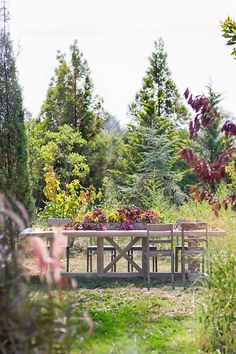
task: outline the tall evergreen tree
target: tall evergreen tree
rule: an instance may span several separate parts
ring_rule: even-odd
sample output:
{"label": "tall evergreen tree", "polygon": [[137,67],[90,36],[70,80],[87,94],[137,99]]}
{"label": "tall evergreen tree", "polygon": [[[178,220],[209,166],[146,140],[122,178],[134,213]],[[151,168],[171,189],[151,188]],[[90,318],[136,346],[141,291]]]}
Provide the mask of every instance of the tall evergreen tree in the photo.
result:
{"label": "tall evergreen tree", "polygon": [[[226,139],[224,134],[222,133],[221,129],[224,118],[224,114],[221,109],[221,116],[214,119],[207,128],[202,131],[198,136],[197,141],[197,149],[202,154],[200,155],[210,163],[214,163],[220,154],[222,152],[229,147],[230,139]],[[221,102],[222,96],[220,93],[213,91],[212,83],[208,83],[207,88],[208,92],[207,97],[211,106],[218,111],[220,111],[219,103]]]}
{"label": "tall evergreen tree", "polygon": [[[149,66],[144,77],[142,87],[136,95],[134,102],[129,107],[129,112],[134,121],[129,125],[128,131],[124,136],[125,142],[123,150],[124,162],[123,166],[127,176],[123,179],[126,185],[131,185],[131,193],[135,193],[139,199],[138,192],[134,192],[137,185],[136,181],[137,177],[143,186],[143,178],[149,178],[150,173],[156,175],[154,183],[161,185],[166,194],[174,201],[180,203],[183,195],[178,185],[182,179],[179,169],[178,161],[173,154],[179,150],[179,141],[182,141],[184,137],[183,130],[179,129],[184,121],[188,118],[188,113],[187,109],[181,101],[179,92],[175,84],[172,79],[170,70],[167,61],[167,54],[164,47],[164,42],[161,37],[154,45],[154,50],[149,60]],[[169,151],[170,145],[172,153],[168,155],[168,162],[164,150]],[[166,163],[163,165],[159,162],[161,161]],[[164,146],[160,150],[160,144]],[[162,176],[162,170],[166,177]],[[158,164],[160,168],[157,168]]]}
{"label": "tall evergreen tree", "polygon": [[52,79],[47,94],[46,99],[42,107],[41,115],[45,120],[47,129],[53,130],[57,130],[60,125],[67,124],[77,129],[81,132],[83,138],[87,140],[96,135],[98,131],[102,128],[104,118],[101,99],[93,95],[93,87],[87,62],[84,58],[78,47],[76,40],[70,48],[70,61],[66,61],[66,55],[58,51],[57,58],[59,64],[55,71],[55,75]]}
{"label": "tall evergreen tree", "polygon": [[0,158],[1,162],[0,177],[0,190],[10,193],[27,207],[30,212],[32,211],[32,204],[27,159],[27,145],[24,121],[24,112],[22,100],[22,94],[18,79],[10,34],[8,28],[9,16],[6,8],[5,1],[1,2],[0,15],[1,26],[0,31]]}
{"label": "tall evergreen tree", "polygon": [[[171,72],[168,66],[167,59],[167,53],[166,53],[163,39],[159,38],[158,42],[154,42],[154,50],[149,60],[150,65],[143,80],[143,84],[141,89],[136,95],[134,102],[129,107],[129,111],[131,116],[134,120],[137,123],[141,126],[152,128],[164,123],[163,118],[167,119],[176,125],[185,120],[188,115],[186,107],[182,104],[179,92],[171,76]],[[160,117],[162,117],[162,121],[160,123]]]}

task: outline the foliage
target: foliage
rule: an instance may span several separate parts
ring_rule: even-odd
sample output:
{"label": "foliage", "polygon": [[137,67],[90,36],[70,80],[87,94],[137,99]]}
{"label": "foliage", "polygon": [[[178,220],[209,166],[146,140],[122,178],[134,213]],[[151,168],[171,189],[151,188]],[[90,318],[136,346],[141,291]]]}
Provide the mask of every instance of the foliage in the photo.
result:
{"label": "foliage", "polygon": [[[146,129],[143,128],[138,131],[141,136],[141,138],[138,145],[141,157],[136,164],[136,173],[130,174],[128,180],[125,185],[121,188],[124,203],[132,203],[141,207],[147,207],[143,203],[144,199],[150,198],[150,185],[155,185],[155,189],[161,189],[165,197],[170,199],[170,201],[178,205],[182,204],[186,197],[180,186],[186,173],[181,172],[183,168],[180,163],[181,159],[176,154],[182,142],[187,140],[181,138],[181,136],[178,132],[173,130],[171,135],[162,134],[160,135],[154,130],[146,128]],[[127,163],[131,160],[132,165],[132,158],[131,156]]]}
{"label": "foliage", "polygon": [[[200,201],[207,199],[213,206],[214,211],[218,215],[219,211],[221,208],[221,203],[215,195],[216,187],[217,183],[225,178],[226,174],[226,167],[235,150],[235,147],[230,147],[219,155],[216,161],[211,165],[206,161],[200,158],[189,148],[182,148],[178,154],[187,161],[194,171],[201,183],[208,186],[202,190],[197,186],[193,187],[191,191],[195,193],[195,197]],[[191,106],[196,113],[193,123],[191,121],[189,127],[191,139],[196,138],[198,132],[200,128],[206,129],[210,124],[213,121],[219,117],[219,113],[211,105],[208,99],[203,96],[197,96],[194,98],[190,94],[188,88],[185,92],[185,96]],[[222,126],[222,130],[228,135],[236,136],[235,124],[228,121]],[[236,195],[233,194],[226,197],[222,204],[226,209],[230,203],[233,210],[236,210]],[[236,161],[234,161],[234,166],[236,166]]]}
{"label": "foliage", "polygon": [[[147,196],[146,187],[150,178],[155,181],[158,186],[162,188],[165,195],[174,203],[181,204],[186,197],[180,187],[183,176],[183,166],[179,157],[175,154],[180,148],[181,141],[186,143],[187,138],[183,133],[183,124],[188,118],[188,113],[186,108],[181,101],[179,92],[171,77],[171,73],[168,67],[167,56],[163,39],[160,38],[159,41],[154,43],[155,48],[149,60],[150,65],[143,80],[143,84],[141,89],[136,95],[135,100],[129,105],[129,113],[133,121],[128,127],[128,131],[124,134],[123,161],[123,182],[119,183],[126,202],[130,202],[143,207],[140,201],[143,195]],[[183,188],[186,183],[183,183]]]}
{"label": "foliage", "polygon": [[167,60],[167,54],[165,50],[165,45],[163,39],[159,38],[158,42],[154,42],[154,50],[149,60],[150,65],[143,80],[143,85],[140,91],[136,95],[135,100],[129,107],[131,116],[133,117],[134,121],[145,127],[154,128],[158,127],[160,118],[161,117],[179,124],[181,120],[185,120],[187,115],[187,110],[180,100],[180,95],[176,86],[171,77],[171,73],[168,67]]}
{"label": "foliage", "polygon": [[7,29],[9,19],[7,10],[4,2],[1,6],[0,11],[0,74],[0,147],[1,145],[0,154],[1,165],[0,178],[0,191],[7,191],[13,195],[26,206],[32,216],[33,210],[33,203],[30,188],[28,165],[27,143],[24,122],[24,117],[25,113],[23,107],[21,89],[18,80],[14,55],[9,33]]}
{"label": "foliage", "polygon": [[119,189],[116,182],[113,180],[116,178],[108,177],[104,177],[102,191],[104,198],[102,202],[103,209],[108,213],[112,210],[120,208],[122,204],[122,193]]}
{"label": "foliage", "polygon": [[74,219],[77,215],[83,213],[93,205],[96,201],[101,199],[101,192],[96,192],[95,187],[91,185],[87,188],[81,187],[79,180],[76,179],[66,185],[66,190],[61,189],[60,183],[56,178],[54,171],[46,174],[46,186],[44,189],[45,196],[49,199],[45,203],[45,207],[39,214],[40,218],[46,219],[49,217],[53,217],[62,218],[66,217],[70,219]]}
{"label": "foliage", "polygon": [[[141,195],[134,191],[137,178],[143,180],[146,176],[141,177],[146,166],[148,158],[152,155],[152,157],[156,156],[156,160],[160,159],[165,160],[165,156],[160,155],[164,152],[164,146],[162,151],[155,152],[151,140],[162,140],[170,145],[173,140],[172,149],[178,150],[177,145],[174,149],[174,144],[179,140],[181,134],[177,128],[184,121],[188,118],[188,113],[186,107],[182,104],[178,90],[171,77],[171,73],[168,67],[167,58],[167,54],[164,47],[164,41],[160,38],[154,45],[154,50],[149,60],[150,64],[144,77],[142,87],[135,97],[135,100],[129,105],[129,114],[133,120],[128,127],[128,131],[124,134],[123,161],[121,168],[122,174],[119,176],[122,177],[122,181],[117,183],[131,196],[130,202],[138,203],[132,200],[132,194],[137,196],[137,200]],[[165,167],[173,165],[173,161],[166,161]],[[152,171],[156,168],[152,165]]]}
{"label": "foliage", "polygon": [[211,271],[207,278],[208,285],[209,289],[202,306],[201,321],[203,325],[202,340],[203,349],[208,352],[234,353],[236,348],[236,286],[235,275],[236,269],[235,246],[229,249],[222,250],[211,257]]}
{"label": "foliage", "polygon": [[[46,293],[38,299],[33,298],[28,284],[24,275],[26,271],[23,261],[25,258],[22,248],[18,246],[18,250],[11,250],[8,245],[8,234],[4,232],[0,238],[0,309],[1,313],[0,320],[0,349],[1,353],[15,354],[34,353],[70,353],[77,340],[78,335],[84,337],[89,326],[84,319],[78,320],[78,315],[82,316],[79,309],[75,312],[71,304],[65,305],[54,299],[51,292],[46,291]],[[22,205],[5,196],[1,195],[0,201],[1,219],[1,227],[4,231],[7,228],[11,230],[11,237],[17,238],[17,228],[22,231],[26,226],[27,218],[27,214]],[[53,277],[57,284],[61,286],[62,279],[59,270],[59,259],[62,249],[61,235],[57,234],[54,243],[51,257],[47,256],[46,245],[43,246],[42,241],[36,238],[31,240],[32,245],[40,261],[39,265],[41,270],[45,269],[46,265],[50,265]],[[43,289],[49,289],[48,286],[44,287],[41,283]]]}
{"label": "foliage", "polygon": [[[229,16],[221,25],[221,28],[223,33],[223,37],[227,39],[228,39],[226,44],[230,46],[235,45],[236,43],[236,22],[232,20]],[[231,55],[236,59],[236,48],[233,48]]]}
{"label": "foliage", "polygon": [[120,223],[124,221],[125,219],[123,215],[120,214],[118,210],[114,210],[116,211],[113,211],[108,214],[107,213],[107,218],[108,222],[115,223]]}
{"label": "foliage", "polygon": [[[53,216],[54,210],[58,217],[62,216],[64,212],[73,214],[75,211],[78,195],[83,189],[82,184],[89,170],[85,157],[80,153],[81,149],[85,142],[80,133],[73,128],[66,125],[59,127],[57,132],[44,131],[44,124],[39,124],[32,122],[29,126],[29,131],[30,141],[29,150],[31,154],[30,163],[34,185],[34,195],[37,196],[37,206],[42,208],[46,203],[45,215],[49,216]],[[44,196],[48,200],[43,203]]]}
{"label": "foliage", "polygon": [[104,183],[104,179],[108,177],[114,176],[118,174],[122,168],[123,161],[122,161],[123,137],[123,133],[117,129],[113,129],[109,131],[103,129],[93,140],[89,141],[86,147],[86,153],[87,159],[89,166],[90,171],[86,180],[88,184],[92,184],[96,186],[96,188],[102,188]]}
{"label": "foliage", "polygon": [[215,162],[220,154],[225,150],[229,148],[231,143],[230,139],[226,138],[225,134],[223,134],[221,130],[222,126],[222,122],[227,119],[225,119],[226,114],[220,109],[219,104],[221,100],[221,94],[214,91],[211,82],[207,87],[208,92],[207,93],[207,97],[212,108],[217,109],[218,113],[219,112],[218,116],[213,119],[207,128],[200,131],[197,137],[196,142],[197,145],[195,149],[200,151],[200,155],[205,159],[211,164]]}
{"label": "foliage", "polygon": [[87,213],[84,216],[84,222],[87,223],[97,223],[95,224],[105,223],[107,222],[107,218],[105,212],[100,208],[99,208]]}
{"label": "foliage", "polygon": [[76,40],[70,48],[70,61],[67,62],[65,54],[58,52],[57,56],[58,66],[55,70],[55,76],[52,80],[48,90],[46,99],[42,107],[41,115],[45,121],[47,129],[52,130],[56,130],[61,126],[65,124],[78,129],[84,139],[88,140],[95,136],[102,127],[103,126],[104,114],[102,108],[102,103],[101,99],[93,95],[93,87],[87,62],[84,58],[78,47]]}
{"label": "foliage", "polygon": [[236,190],[236,175],[235,170],[234,161],[231,161],[226,167],[226,171],[228,178],[229,176],[229,181],[228,185],[231,189],[232,191]]}
{"label": "foliage", "polygon": [[178,133],[170,139],[167,135],[163,134],[159,136],[152,130],[146,130],[144,133],[145,145],[143,145],[143,153],[144,159],[140,166],[140,171],[145,174],[147,179],[154,178],[159,185],[163,190],[164,195],[172,202],[180,205],[186,198],[186,197],[180,188],[179,183],[184,175],[177,169],[177,164],[178,156],[176,159],[176,153],[178,149],[178,146],[182,141],[177,139]]}
{"label": "foliage", "polygon": [[119,216],[120,219],[122,223],[121,227],[126,230],[133,229],[133,224],[136,223],[159,223],[164,220],[163,219],[163,215],[162,214],[151,209],[144,211],[137,207],[129,207],[127,206],[123,209],[118,210]]}

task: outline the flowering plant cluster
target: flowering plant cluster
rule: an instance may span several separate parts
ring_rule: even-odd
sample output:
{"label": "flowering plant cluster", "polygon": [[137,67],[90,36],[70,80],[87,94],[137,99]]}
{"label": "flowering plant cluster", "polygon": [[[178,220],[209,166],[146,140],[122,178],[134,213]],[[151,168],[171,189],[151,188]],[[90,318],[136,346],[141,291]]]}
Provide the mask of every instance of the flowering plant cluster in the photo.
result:
{"label": "flowering plant cluster", "polygon": [[84,216],[84,220],[82,220],[86,223],[94,223],[98,224],[105,223],[107,222],[107,218],[105,212],[100,208],[97,209],[92,211],[93,212],[87,212]]}
{"label": "flowering plant cluster", "polygon": [[158,223],[163,221],[163,214],[160,213],[152,210],[153,209],[148,209],[148,210],[143,213],[142,213],[141,217],[141,221],[144,223]]}
{"label": "flowering plant cluster", "polygon": [[121,210],[117,210],[121,218],[123,218],[122,227],[124,229],[129,230],[133,229],[133,224],[136,223],[145,223],[143,224],[150,223],[158,223],[162,221],[163,220],[163,216],[161,213],[153,211],[152,209],[149,209],[144,212],[139,208],[131,208],[127,207]]}
{"label": "flowering plant cluster", "polygon": [[160,213],[149,209],[143,212],[140,208],[136,207],[125,207],[124,209],[116,210],[106,215],[106,214],[101,208],[91,211],[87,212],[84,216],[82,221],[84,224],[93,223],[98,225],[102,224],[102,227],[106,227],[106,224],[112,223],[116,223],[120,224],[121,228],[126,230],[130,230],[134,228],[134,223],[160,223],[163,219],[163,215]]}
{"label": "flowering plant cluster", "polygon": [[133,208],[125,207],[124,209],[120,210],[118,210],[119,215],[125,220],[123,221],[129,220],[133,222],[141,222],[141,209],[137,207],[138,208]]}
{"label": "flowering plant cluster", "polygon": [[125,217],[116,210],[117,211],[114,211],[108,214],[107,216],[108,222],[115,223],[120,223],[124,221],[125,221]]}

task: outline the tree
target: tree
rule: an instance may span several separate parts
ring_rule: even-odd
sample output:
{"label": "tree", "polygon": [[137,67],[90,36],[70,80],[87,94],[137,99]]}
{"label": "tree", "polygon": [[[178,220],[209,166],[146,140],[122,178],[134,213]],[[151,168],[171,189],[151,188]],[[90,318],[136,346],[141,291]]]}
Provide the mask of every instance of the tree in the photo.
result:
{"label": "tree", "polygon": [[[172,79],[170,70],[167,61],[167,54],[165,50],[163,38],[160,38],[154,45],[154,50],[149,60],[149,66],[144,77],[142,87],[136,95],[134,102],[129,107],[129,112],[134,121],[128,126],[128,130],[124,136],[124,147],[123,154],[125,163],[123,165],[126,171],[127,176],[124,180],[132,184],[136,178],[137,174],[144,173],[142,167],[146,160],[145,154],[149,153],[146,149],[150,149],[150,154],[154,153],[151,146],[148,141],[146,132],[150,129],[157,140],[163,136],[165,144],[175,140],[176,143],[181,140],[175,137],[182,137],[183,123],[188,117],[188,113],[186,108],[181,101],[179,92],[175,84]],[[167,183],[165,187],[167,190]]]}
{"label": "tree", "polygon": [[93,95],[93,87],[87,62],[84,58],[78,47],[76,40],[70,48],[70,61],[67,62],[65,54],[62,54],[59,50],[57,57],[59,64],[55,71],[55,75],[52,79],[47,94],[46,99],[43,104],[41,111],[41,116],[45,120],[47,129],[52,130],[56,130],[64,124],[68,124],[70,126],[78,129],[81,133],[83,138],[87,140],[96,135],[103,126],[104,122],[104,116],[101,99]]}
{"label": "tree", "polygon": [[[213,164],[210,163],[206,160],[198,156],[192,149],[184,147],[177,153],[184,159],[185,159],[192,168],[199,181],[199,185],[192,188],[192,192],[194,192],[196,199],[200,201],[207,199],[213,207],[216,215],[218,215],[222,205],[223,205],[226,210],[231,203],[232,210],[236,211],[236,197],[235,190],[233,194],[229,194],[222,202],[216,197],[216,185],[226,177],[226,172],[230,159],[234,158],[234,174],[236,171],[236,161],[234,156],[235,148],[233,145],[221,153]],[[219,118],[219,114],[217,110],[212,107],[208,99],[203,96],[199,96],[193,97],[187,88],[185,92],[185,96],[192,108],[196,113],[194,120],[189,124],[190,137],[195,140],[200,129],[207,129],[214,120]],[[236,125],[232,122],[228,120],[223,124],[222,131],[229,137],[236,136]]]}
{"label": "tree", "polygon": [[178,184],[182,178],[182,174],[177,170],[175,165],[176,159],[176,150],[178,145],[175,137],[171,140],[166,136],[164,134],[160,136],[156,136],[155,132],[149,129],[147,129],[144,134],[145,138],[144,155],[144,159],[140,167],[140,171],[147,176],[151,174],[155,177],[157,184],[162,188],[164,195],[171,202],[179,205],[183,203],[187,196],[183,193]]}
{"label": "tree", "polygon": [[168,66],[167,59],[167,54],[165,51],[163,38],[159,38],[158,42],[154,42],[154,50],[149,60],[150,65],[143,80],[143,85],[139,92],[136,94],[134,102],[129,107],[129,111],[131,116],[137,124],[144,127],[155,128],[162,122],[159,122],[160,117],[164,118],[176,125],[185,120],[188,115],[186,107],[182,104],[178,90],[171,76],[171,72]]}
{"label": "tree", "polygon": [[1,161],[0,184],[0,190],[5,191],[11,194],[28,208],[29,212],[32,213],[33,209],[30,186],[27,157],[27,144],[24,120],[24,113],[21,89],[18,80],[14,55],[8,27],[9,16],[5,5],[5,1],[3,1],[0,9],[1,13],[0,46],[0,157]]}
{"label": "tree", "polygon": [[230,143],[229,139],[226,139],[225,135],[222,133],[221,128],[223,120],[224,114],[222,110],[220,109],[219,104],[221,100],[221,94],[214,91],[211,83],[207,86],[208,92],[207,97],[210,105],[220,113],[209,125],[208,127],[200,132],[196,140],[197,145],[197,149],[199,150],[202,157],[208,160],[211,164],[215,162],[220,153],[221,153],[229,147]]}

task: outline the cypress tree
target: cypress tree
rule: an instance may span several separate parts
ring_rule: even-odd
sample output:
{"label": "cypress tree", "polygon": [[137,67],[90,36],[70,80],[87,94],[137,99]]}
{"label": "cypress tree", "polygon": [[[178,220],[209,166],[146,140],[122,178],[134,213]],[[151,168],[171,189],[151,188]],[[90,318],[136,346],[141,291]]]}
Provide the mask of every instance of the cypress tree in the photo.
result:
{"label": "cypress tree", "polygon": [[33,205],[31,196],[29,175],[27,157],[27,144],[25,127],[24,122],[24,113],[21,88],[18,82],[15,60],[10,34],[8,28],[9,16],[6,8],[5,1],[2,1],[0,11],[0,50],[0,158],[1,162],[0,177],[0,190],[9,193],[19,201],[23,203],[30,213],[32,213]]}

